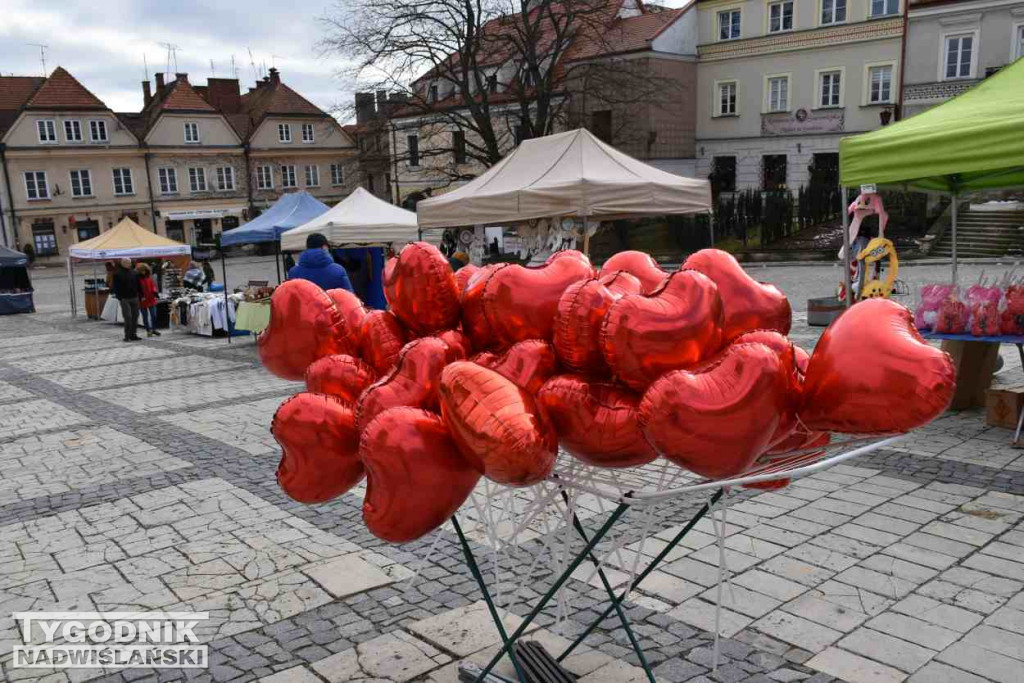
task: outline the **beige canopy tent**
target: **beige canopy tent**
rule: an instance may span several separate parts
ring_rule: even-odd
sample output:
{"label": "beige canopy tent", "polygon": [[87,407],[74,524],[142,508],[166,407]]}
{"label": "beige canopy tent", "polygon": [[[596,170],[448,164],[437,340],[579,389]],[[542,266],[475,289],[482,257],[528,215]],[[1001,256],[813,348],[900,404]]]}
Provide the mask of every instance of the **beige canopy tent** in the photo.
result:
{"label": "beige canopy tent", "polygon": [[397,249],[404,244],[417,241],[419,237],[416,214],[383,201],[361,187],[357,187],[350,195],[329,210],[304,224],[284,232],[281,237],[281,250],[286,251],[304,250],[307,235],[315,233],[323,234],[333,247],[391,246]]}
{"label": "beige canopy tent", "polygon": [[488,224],[508,224],[542,218],[565,216],[604,220],[650,215],[689,214],[709,211],[713,208],[709,181],[679,176],[660,170],[633,158],[604,143],[583,128],[572,131],[524,141],[507,156],[481,176],[454,191],[417,203],[417,216],[421,229]]}

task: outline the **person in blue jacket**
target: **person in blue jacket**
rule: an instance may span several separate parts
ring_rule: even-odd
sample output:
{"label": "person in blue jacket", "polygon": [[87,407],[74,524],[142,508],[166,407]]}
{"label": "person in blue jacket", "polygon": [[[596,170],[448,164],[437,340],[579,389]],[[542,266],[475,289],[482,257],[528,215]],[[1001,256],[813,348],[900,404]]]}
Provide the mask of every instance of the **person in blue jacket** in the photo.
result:
{"label": "person in blue jacket", "polygon": [[326,237],[318,233],[312,233],[306,239],[306,250],[301,253],[297,264],[288,271],[288,279],[305,279],[315,283],[325,290],[339,288],[354,291],[347,272],[343,266],[335,262],[331,255]]}

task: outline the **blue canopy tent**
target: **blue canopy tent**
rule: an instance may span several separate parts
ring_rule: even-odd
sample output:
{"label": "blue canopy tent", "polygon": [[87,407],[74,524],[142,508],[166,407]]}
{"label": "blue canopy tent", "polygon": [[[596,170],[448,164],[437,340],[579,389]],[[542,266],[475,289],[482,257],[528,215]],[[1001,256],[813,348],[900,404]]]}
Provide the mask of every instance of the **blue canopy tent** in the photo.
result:
{"label": "blue canopy tent", "polygon": [[0,245],[0,315],[34,312],[33,291],[28,272],[28,259],[25,254]]}

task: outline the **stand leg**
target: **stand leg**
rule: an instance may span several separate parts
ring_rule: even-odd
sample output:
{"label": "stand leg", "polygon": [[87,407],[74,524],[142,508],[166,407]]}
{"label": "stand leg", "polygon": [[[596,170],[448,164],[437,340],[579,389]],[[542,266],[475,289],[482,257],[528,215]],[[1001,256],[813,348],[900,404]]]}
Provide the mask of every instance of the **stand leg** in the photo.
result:
{"label": "stand leg", "polygon": [[508,648],[508,653],[515,669],[519,682],[525,683],[526,679],[515,652],[512,648],[507,634],[499,614],[477,564],[473,554],[456,516],[452,516],[452,522],[463,550],[464,555],[472,575],[477,582],[480,588],[489,611],[503,642]]}
{"label": "stand leg", "polygon": [[[1022,410],[1017,423],[1014,441],[1013,444],[1015,446],[1019,445],[1022,428],[1024,425],[1024,410]],[[1024,369],[1024,347],[1020,344],[1016,344],[1019,355],[1021,361],[1022,369]]]}

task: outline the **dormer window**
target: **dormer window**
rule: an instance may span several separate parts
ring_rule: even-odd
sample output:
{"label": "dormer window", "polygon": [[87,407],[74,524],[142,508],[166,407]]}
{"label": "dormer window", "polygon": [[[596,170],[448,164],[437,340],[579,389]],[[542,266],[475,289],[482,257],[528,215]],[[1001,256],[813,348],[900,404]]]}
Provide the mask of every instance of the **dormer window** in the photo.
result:
{"label": "dormer window", "polygon": [[430,86],[429,91],[429,102],[434,103],[438,102],[439,96],[439,87],[435,84]]}
{"label": "dormer window", "polygon": [[290,124],[278,124],[279,142],[285,144],[291,143],[292,139],[291,134],[291,129]]}
{"label": "dormer window", "polygon": [[306,144],[310,144],[315,141],[314,134],[314,126],[311,124],[302,124],[302,142]]}
{"label": "dormer window", "polygon": [[184,140],[186,144],[198,144],[200,141],[198,126],[196,122],[186,122],[184,125]]}
{"label": "dormer window", "polygon": [[90,138],[92,143],[105,143],[109,141],[107,130],[106,121],[100,120],[90,121]]}
{"label": "dormer window", "polygon": [[38,120],[37,125],[38,139],[41,144],[56,144],[57,142],[56,128],[54,120]]}
{"label": "dormer window", "polygon": [[81,122],[77,120],[64,120],[64,126],[65,138],[66,142],[82,142],[82,135]]}

